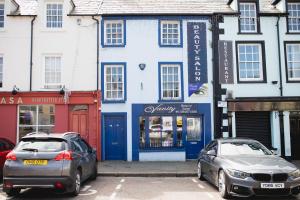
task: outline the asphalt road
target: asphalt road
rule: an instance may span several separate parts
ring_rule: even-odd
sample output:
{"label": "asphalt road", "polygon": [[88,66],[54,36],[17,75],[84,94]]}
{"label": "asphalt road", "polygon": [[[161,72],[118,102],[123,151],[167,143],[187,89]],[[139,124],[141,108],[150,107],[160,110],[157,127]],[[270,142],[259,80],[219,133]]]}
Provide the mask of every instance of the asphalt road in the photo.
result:
{"label": "asphalt road", "polygon": [[[84,200],[178,200],[186,199],[191,200],[221,200],[216,188],[204,181],[200,181],[196,178],[169,178],[123,177],[98,177],[96,181],[87,182],[83,185],[79,196],[75,197],[71,197],[67,195],[57,194],[53,191],[41,189],[35,190],[31,189],[27,190],[23,190],[19,196],[12,198],[7,197],[5,193],[2,192],[2,185],[0,185],[1,190],[0,195],[0,200],[9,199],[17,200],[26,199],[60,199],[65,200],[69,199]],[[256,198],[259,199],[268,199],[272,200],[277,199],[283,200],[288,199],[300,199],[300,195],[298,198]]]}

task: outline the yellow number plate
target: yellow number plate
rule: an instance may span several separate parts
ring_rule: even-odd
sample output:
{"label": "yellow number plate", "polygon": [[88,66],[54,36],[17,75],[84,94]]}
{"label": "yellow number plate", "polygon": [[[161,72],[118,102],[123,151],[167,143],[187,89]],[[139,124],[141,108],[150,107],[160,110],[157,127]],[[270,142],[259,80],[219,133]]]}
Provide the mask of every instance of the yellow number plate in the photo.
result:
{"label": "yellow number plate", "polygon": [[25,160],[23,161],[24,165],[47,165],[48,163],[48,161],[46,160]]}

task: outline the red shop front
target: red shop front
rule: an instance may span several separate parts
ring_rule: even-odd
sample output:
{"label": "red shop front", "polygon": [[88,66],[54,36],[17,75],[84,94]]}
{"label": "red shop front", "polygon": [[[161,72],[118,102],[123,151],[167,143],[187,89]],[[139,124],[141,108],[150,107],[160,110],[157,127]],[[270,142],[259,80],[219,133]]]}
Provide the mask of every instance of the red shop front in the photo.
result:
{"label": "red shop front", "polygon": [[69,131],[79,132],[91,145],[97,149],[97,154],[98,158],[101,158],[100,151],[101,153],[100,122],[100,92],[94,91],[87,92],[69,92],[63,95],[58,92],[18,92],[15,96],[10,92],[0,92],[0,137],[3,137],[17,143],[25,134],[32,132],[52,132],[61,133]]}

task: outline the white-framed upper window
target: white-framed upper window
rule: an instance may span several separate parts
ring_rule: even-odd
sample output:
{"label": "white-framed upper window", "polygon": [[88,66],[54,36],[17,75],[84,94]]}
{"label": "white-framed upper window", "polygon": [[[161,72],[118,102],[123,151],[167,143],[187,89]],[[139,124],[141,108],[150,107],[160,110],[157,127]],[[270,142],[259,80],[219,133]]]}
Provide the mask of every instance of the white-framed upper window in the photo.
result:
{"label": "white-framed upper window", "polygon": [[240,14],[241,12],[240,17],[239,23],[240,27],[240,32],[257,32],[257,14],[256,3],[250,2],[242,2],[239,4]]}
{"label": "white-framed upper window", "polygon": [[63,22],[63,4],[61,3],[47,3],[46,6],[46,27],[49,28],[62,28]]}
{"label": "white-framed upper window", "polygon": [[61,86],[62,67],[62,63],[61,56],[55,56],[49,55],[51,56],[45,56],[45,88],[50,88],[48,89],[55,88],[60,88]]}
{"label": "white-framed upper window", "polygon": [[105,20],[104,23],[104,45],[115,46],[121,46],[125,44],[124,33],[124,21],[122,20]]}
{"label": "white-framed upper window", "polygon": [[160,45],[163,46],[176,46],[181,45],[181,23],[179,20],[172,21],[170,20],[164,20],[160,21]]}
{"label": "white-framed upper window", "polygon": [[161,64],[160,67],[160,87],[161,95],[160,93],[161,100],[180,100],[182,99],[181,76],[181,68],[180,64]]}
{"label": "white-framed upper window", "polygon": [[294,43],[290,44],[286,44],[286,48],[287,70],[287,75],[288,81],[300,81],[300,43]]}
{"label": "white-framed upper window", "polygon": [[291,32],[300,32],[300,2],[294,2],[292,3],[287,3],[288,19],[288,31]]}
{"label": "white-framed upper window", "polygon": [[124,75],[125,71],[124,65],[118,64],[106,64],[108,65],[104,65],[104,100],[113,101],[120,101],[124,100],[125,94],[124,87],[125,89],[125,79]]}
{"label": "white-framed upper window", "polygon": [[0,55],[0,88],[3,87],[3,56]]}
{"label": "white-framed upper window", "polygon": [[239,73],[238,75],[239,81],[243,82],[252,81],[264,81],[263,67],[262,52],[262,44],[260,43],[242,43],[237,45],[238,51],[238,69]]}
{"label": "white-framed upper window", "polygon": [[4,4],[2,3],[0,3],[0,28],[3,28],[4,26],[4,19],[5,15]]}

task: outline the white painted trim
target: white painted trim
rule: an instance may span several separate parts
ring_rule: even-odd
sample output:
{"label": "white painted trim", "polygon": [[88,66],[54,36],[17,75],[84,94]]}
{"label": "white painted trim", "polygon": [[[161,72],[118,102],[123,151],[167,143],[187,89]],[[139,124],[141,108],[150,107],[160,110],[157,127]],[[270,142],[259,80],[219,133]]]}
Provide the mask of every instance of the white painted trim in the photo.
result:
{"label": "white painted trim", "polygon": [[236,137],[236,123],[235,112],[232,112],[232,137]]}
{"label": "white painted trim", "polygon": [[277,154],[280,155],[281,155],[281,146],[280,129],[280,122],[279,113],[278,111],[274,111],[270,113],[271,117],[271,131],[272,147],[277,148]]}
{"label": "white painted trim", "polygon": [[285,156],[291,156],[291,147],[290,130],[290,121],[289,117],[290,113],[289,111],[284,111],[283,113],[284,117],[283,115],[284,132],[285,149]]}

